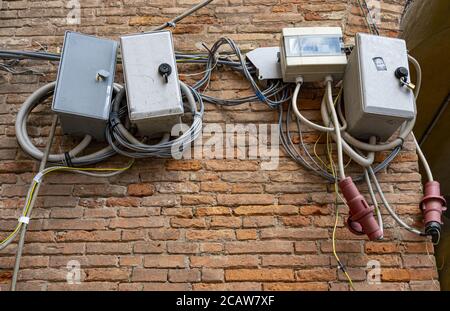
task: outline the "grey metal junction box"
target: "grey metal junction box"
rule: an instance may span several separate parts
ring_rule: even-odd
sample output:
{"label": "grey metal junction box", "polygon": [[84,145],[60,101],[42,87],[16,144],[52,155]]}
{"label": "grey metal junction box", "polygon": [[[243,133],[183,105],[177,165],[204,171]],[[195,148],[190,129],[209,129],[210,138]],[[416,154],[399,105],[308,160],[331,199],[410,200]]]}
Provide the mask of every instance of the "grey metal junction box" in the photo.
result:
{"label": "grey metal junction box", "polygon": [[109,117],[110,112],[118,44],[114,41],[73,32],[66,32],[64,41],[62,54],[58,72],[55,92],[52,107],[53,111],[59,115],[62,128],[64,133],[79,136],[89,134],[94,138],[101,141],[105,139],[105,130]]}
{"label": "grey metal junction box", "polygon": [[169,132],[175,124],[180,122],[180,117],[184,112],[175,58],[172,36],[169,31],[158,31],[152,32],[121,36],[121,49],[130,121],[135,124],[142,135],[149,135],[162,132]]}
{"label": "grey metal junction box", "polygon": [[396,68],[403,67],[409,70],[406,44],[404,40],[364,34],[356,34],[355,46],[351,54],[344,78],[344,88],[345,112],[349,133],[360,139],[367,139],[371,136],[376,136],[385,142],[405,121],[413,119],[416,114],[414,94],[412,90],[402,85],[395,74]]}

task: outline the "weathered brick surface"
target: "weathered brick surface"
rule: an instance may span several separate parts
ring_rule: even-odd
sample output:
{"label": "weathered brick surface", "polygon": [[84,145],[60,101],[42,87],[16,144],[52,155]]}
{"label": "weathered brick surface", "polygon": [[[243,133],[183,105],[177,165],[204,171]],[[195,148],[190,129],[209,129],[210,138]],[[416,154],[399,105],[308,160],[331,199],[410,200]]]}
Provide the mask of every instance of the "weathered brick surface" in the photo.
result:
{"label": "weathered brick surface", "polygon": [[[345,277],[336,267],[331,240],[334,212],[332,187],[294,163],[282,152],[278,171],[261,171],[259,160],[138,160],[129,172],[118,177],[98,179],[70,174],[56,174],[47,178],[36,204],[25,248],[18,288],[25,290],[350,290]],[[203,42],[209,45],[222,35],[237,40],[243,51],[256,47],[277,45],[281,27],[322,25],[343,27],[346,43],[350,43],[356,31],[367,31],[355,0],[217,0],[174,28],[176,50],[197,51]],[[197,2],[192,0],[150,1],[131,0],[101,1],[81,0],[81,25],[66,25],[67,1],[3,0],[0,15],[0,47],[8,49],[39,49],[38,42],[54,53],[60,49],[65,29],[117,39],[119,35],[138,32],[159,24]],[[386,225],[385,242],[375,243],[349,233],[340,218],[337,234],[336,249],[354,281],[358,290],[439,290],[432,244],[399,228],[385,215]],[[21,76],[0,72],[0,237],[4,237],[14,226],[28,185],[37,167],[36,163],[19,149],[14,136],[14,120],[21,103],[41,84],[55,79],[57,63],[25,61],[24,65],[40,70],[46,76]],[[405,149],[380,178],[389,200],[409,223],[419,221],[420,179],[416,155],[411,141],[405,141]],[[205,122],[276,122],[276,114],[261,103],[255,103],[223,109],[207,103]],[[247,82],[234,73],[215,71],[209,87],[212,95],[230,97],[250,94]],[[381,10],[382,18],[381,33],[396,37],[404,0],[383,0]],[[0,290],[7,289],[11,278],[15,245],[0,251]],[[31,117],[29,131],[40,145],[44,145],[51,120],[40,108],[40,115]],[[322,91],[310,88],[302,94],[303,105],[309,117],[316,118]],[[381,284],[371,285],[366,283],[367,263],[377,259],[381,265]],[[81,284],[66,284],[67,262],[77,260],[81,266]],[[307,132],[304,139],[310,143],[318,139],[315,133]],[[126,165],[127,159],[118,157],[112,166]],[[386,154],[379,154],[376,159],[381,160]],[[342,207],[342,218],[348,212]]]}

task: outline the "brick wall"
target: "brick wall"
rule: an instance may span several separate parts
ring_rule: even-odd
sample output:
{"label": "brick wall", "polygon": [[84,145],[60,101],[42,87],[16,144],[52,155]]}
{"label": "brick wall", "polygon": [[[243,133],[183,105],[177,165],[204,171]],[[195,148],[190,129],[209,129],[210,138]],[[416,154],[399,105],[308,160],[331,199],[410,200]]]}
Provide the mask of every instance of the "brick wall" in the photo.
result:
{"label": "brick wall", "polygon": [[[258,160],[139,160],[129,172],[107,180],[67,174],[56,174],[46,179],[36,206],[26,242],[18,289],[50,290],[65,289],[128,290],[197,290],[201,289],[280,290],[350,290],[345,278],[337,269],[332,251],[331,234],[335,219],[332,187],[294,163],[283,154],[278,171],[261,171]],[[281,27],[322,25],[343,27],[348,44],[357,30],[367,32],[355,0],[216,0],[212,5],[179,24],[174,31],[176,50],[198,50],[201,42],[212,43],[222,35],[237,40],[243,50],[261,46],[277,45]],[[40,43],[55,52],[61,46],[64,30],[68,29],[117,39],[119,35],[139,31],[161,23],[198,0],[149,0],[81,1],[81,24],[77,26],[66,25],[67,1],[3,0],[0,15],[0,47],[10,49],[38,49]],[[358,289],[413,290],[439,288],[431,243],[400,229],[385,214],[386,230],[384,242],[374,243],[350,233],[343,224],[347,211],[343,208],[337,231],[337,250]],[[41,84],[55,79],[56,63],[27,61],[23,65],[45,72],[45,76],[28,76],[0,73],[0,229],[2,238],[13,228],[31,179],[38,165],[18,148],[14,134],[15,116],[23,100]],[[422,195],[416,155],[412,143],[407,141],[404,150],[380,177],[389,200],[408,222],[420,225],[419,201]],[[275,123],[276,114],[260,102],[221,109],[207,103],[205,122],[251,122]],[[249,94],[248,84],[236,74],[220,71],[214,73],[209,94],[225,97]],[[384,0],[381,9],[383,35],[396,36],[404,0]],[[0,289],[6,290],[10,282],[15,244],[0,252]],[[42,108],[40,114],[32,117],[30,131],[42,146],[49,131],[50,117]],[[303,107],[309,109],[308,116],[317,117],[322,89],[308,88],[302,95]],[[366,265],[372,259],[381,263],[382,284],[369,286],[366,281]],[[79,285],[66,284],[67,264],[69,260],[79,260],[83,282]],[[124,165],[128,160],[116,156],[108,165]],[[306,133],[306,139],[315,141],[316,133]],[[71,143],[70,138],[64,138],[64,146]]]}

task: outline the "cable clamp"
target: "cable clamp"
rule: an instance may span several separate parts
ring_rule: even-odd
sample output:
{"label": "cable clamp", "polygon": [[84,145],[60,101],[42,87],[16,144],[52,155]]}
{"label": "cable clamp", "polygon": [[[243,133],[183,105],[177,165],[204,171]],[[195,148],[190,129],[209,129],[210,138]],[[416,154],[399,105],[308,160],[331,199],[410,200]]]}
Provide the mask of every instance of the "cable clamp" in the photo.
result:
{"label": "cable clamp", "polygon": [[41,182],[44,175],[42,171],[38,173],[34,176],[33,180],[37,183],[40,183]]}
{"label": "cable clamp", "polygon": [[64,162],[65,162],[67,166],[72,167],[74,166],[72,162],[71,156],[70,156],[69,152],[65,152],[64,155]]}
{"label": "cable clamp", "polygon": [[167,24],[169,27],[176,28],[176,23],[172,22],[167,22]]}
{"label": "cable clamp", "polygon": [[30,220],[30,217],[24,216],[20,216],[22,217],[19,217],[18,221],[19,223],[23,223],[28,225]]}
{"label": "cable clamp", "polygon": [[111,117],[109,122],[110,124],[111,131],[112,130],[113,130],[122,122],[120,122],[119,118],[113,117]]}

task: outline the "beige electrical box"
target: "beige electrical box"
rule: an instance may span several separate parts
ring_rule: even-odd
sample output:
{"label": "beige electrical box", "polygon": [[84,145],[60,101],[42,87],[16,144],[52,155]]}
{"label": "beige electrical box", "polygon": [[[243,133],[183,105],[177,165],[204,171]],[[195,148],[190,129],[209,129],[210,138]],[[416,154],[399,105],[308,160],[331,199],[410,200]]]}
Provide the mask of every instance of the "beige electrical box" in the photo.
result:
{"label": "beige electrical box", "polygon": [[328,75],[332,76],[334,80],[341,80],[343,76],[347,62],[347,58],[344,49],[342,35],[342,31],[340,27],[302,27],[300,28],[283,28],[282,33],[280,52],[280,58],[282,74],[284,82],[295,82],[298,77],[302,77],[305,82],[321,81]]}
{"label": "beige electrical box", "polygon": [[373,135],[383,141],[387,140],[404,122],[413,119],[416,114],[414,94],[412,90],[402,85],[394,72],[401,67],[409,70],[406,44],[404,40],[366,34],[358,33],[355,39],[356,44],[353,50],[345,73],[344,84],[345,113],[348,126],[348,132],[359,139],[367,139]]}
{"label": "beige electrical box", "polygon": [[142,135],[151,135],[163,132],[170,132],[173,126],[181,122],[180,118],[184,111],[178,76],[174,49],[171,32],[167,31],[150,32],[128,35],[120,37],[125,81],[130,120],[135,124]]}

